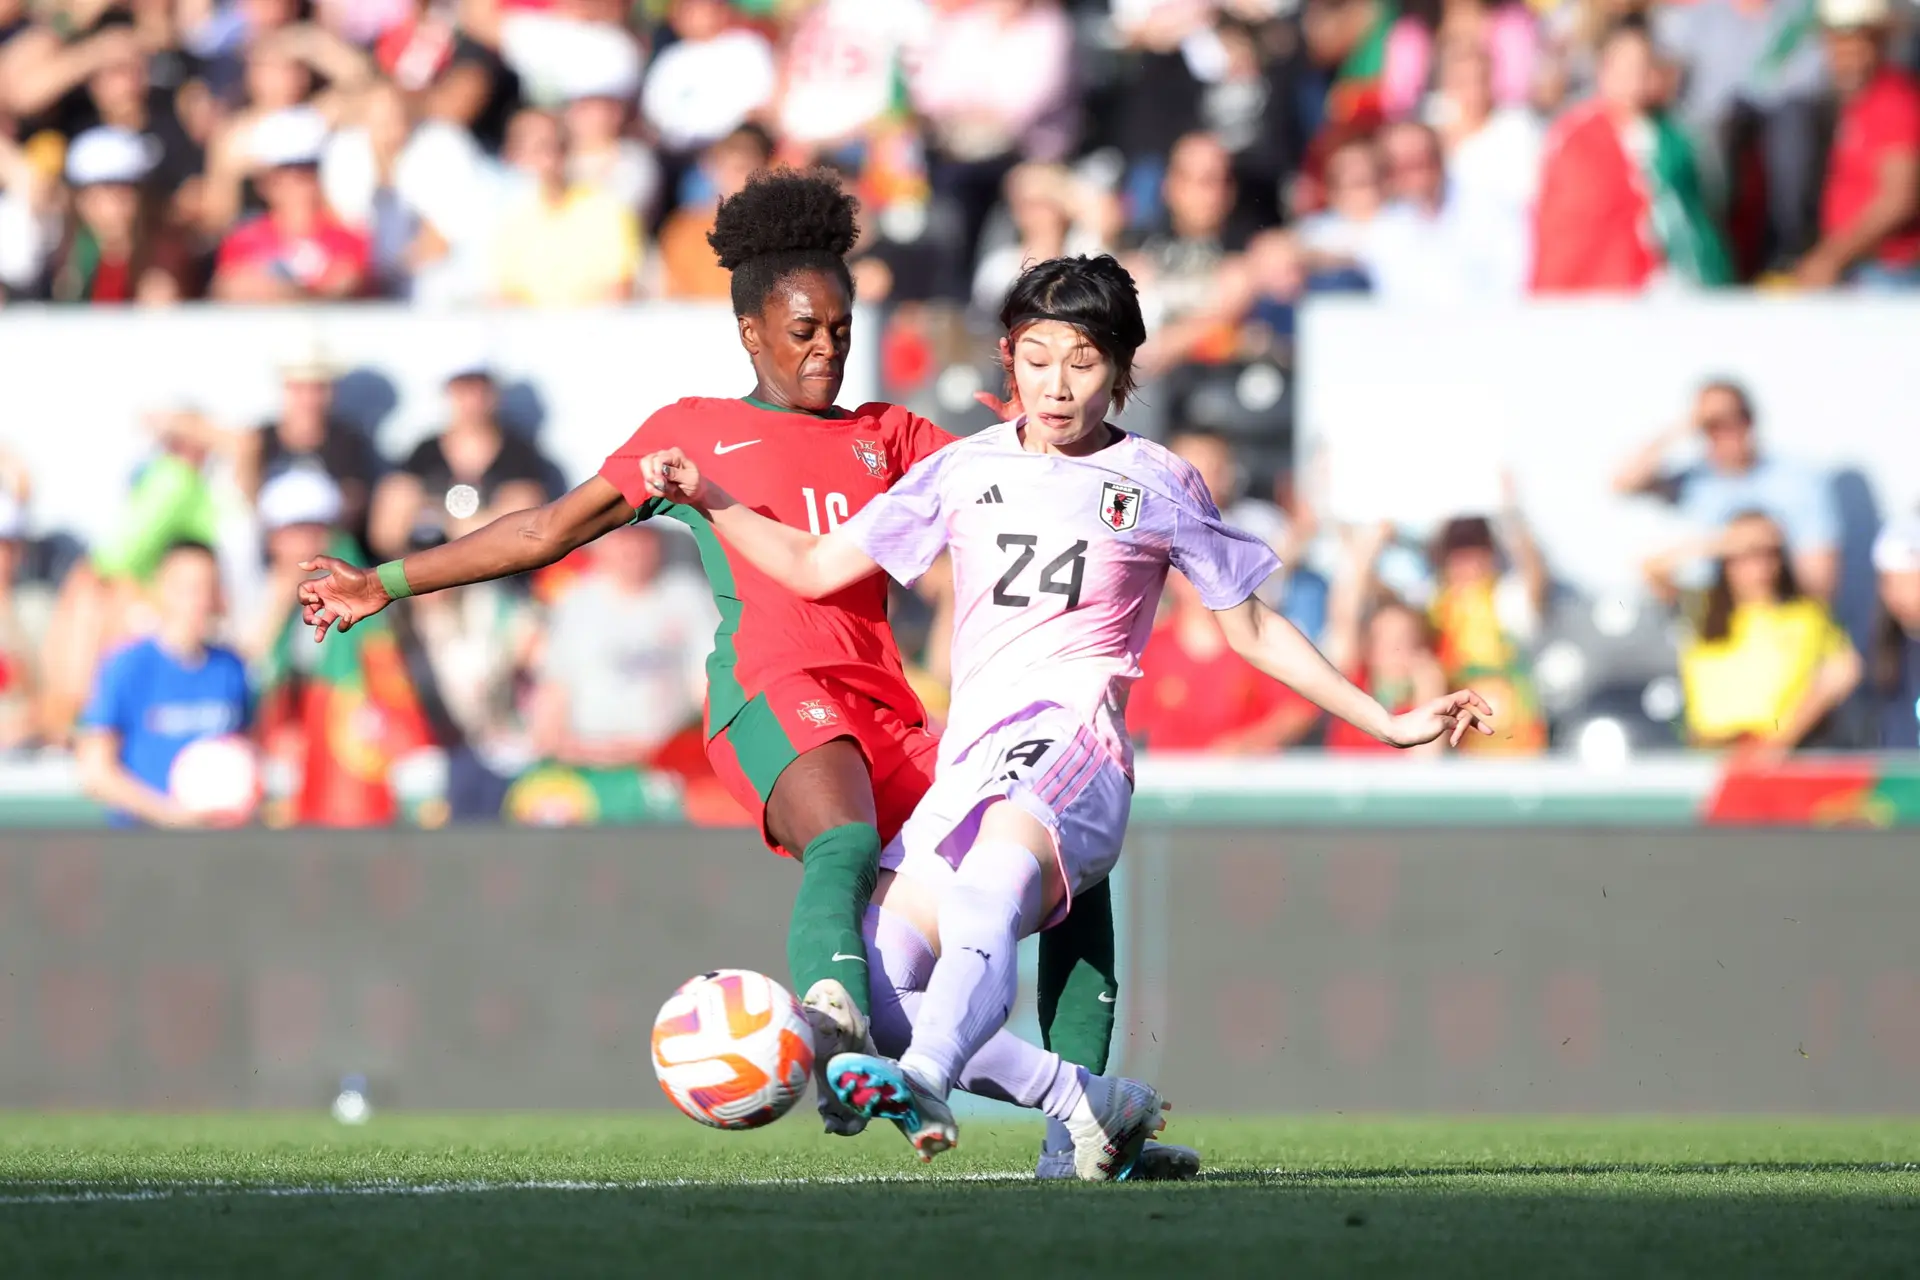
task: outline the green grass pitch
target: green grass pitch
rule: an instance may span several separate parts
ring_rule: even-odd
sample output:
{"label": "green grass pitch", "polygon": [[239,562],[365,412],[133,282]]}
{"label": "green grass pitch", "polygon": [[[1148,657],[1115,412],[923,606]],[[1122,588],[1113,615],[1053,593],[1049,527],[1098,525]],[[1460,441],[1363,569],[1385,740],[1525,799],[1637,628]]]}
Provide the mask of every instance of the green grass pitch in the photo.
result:
{"label": "green grass pitch", "polygon": [[1203,1148],[1210,1172],[1189,1185],[1080,1186],[1029,1182],[1037,1126],[981,1119],[965,1124],[962,1148],[923,1172],[891,1129],[844,1141],[818,1136],[810,1112],[756,1134],[717,1134],[666,1116],[381,1116],[355,1130],[310,1116],[0,1116],[0,1277],[106,1276],[464,1277],[598,1275],[821,1277],[1222,1276],[1912,1276],[1920,1274],[1920,1121],[1270,1118],[1176,1118],[1166,1137]]}

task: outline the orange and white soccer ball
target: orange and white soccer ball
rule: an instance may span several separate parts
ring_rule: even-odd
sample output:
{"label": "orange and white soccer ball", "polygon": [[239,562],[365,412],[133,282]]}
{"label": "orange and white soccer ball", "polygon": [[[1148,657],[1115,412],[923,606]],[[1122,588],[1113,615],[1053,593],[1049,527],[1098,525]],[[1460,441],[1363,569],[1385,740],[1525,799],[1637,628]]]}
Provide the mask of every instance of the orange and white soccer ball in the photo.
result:
{"label": "orange and white soccer ball", "polygon": [[748,970],[720,970],[701,975],[683,984],[663,1006],[655,1022],[652,1039],[654,1068],[664,1093],[684,1114],[705,1125],[728,1130],[756,1129],[781,1117],[803,1096],[815,1062],[810,1028],[799,1003],[783,986],[764,975]]}

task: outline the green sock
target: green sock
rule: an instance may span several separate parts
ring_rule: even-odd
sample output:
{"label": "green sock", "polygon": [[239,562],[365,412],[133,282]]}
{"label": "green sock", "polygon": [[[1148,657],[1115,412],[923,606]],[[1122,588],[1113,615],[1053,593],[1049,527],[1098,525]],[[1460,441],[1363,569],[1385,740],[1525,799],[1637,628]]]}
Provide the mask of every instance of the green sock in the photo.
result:
{"label": "green sock", "polygon": [[1116,1012],[1117,987],[1112,902],[1108,882],[1104,880],[1075,897],[1067,919],[1041,935],[1037,984],[1038,1015],[1045,1048],[1099,1076],[1106,1073]]}
{"label": "green sock", "polygon": [[868,904],[875,887],[881,844],[877,830],[869,824],[857,823],[828,829],[809,843],[802,854],[802,881],[793,907],[788,942],[789,965],[798,996],[803,998],[814,983],[826,978],[836,978],[844,985],[863,1015],[870,1013],[869,978],[862,926]]}

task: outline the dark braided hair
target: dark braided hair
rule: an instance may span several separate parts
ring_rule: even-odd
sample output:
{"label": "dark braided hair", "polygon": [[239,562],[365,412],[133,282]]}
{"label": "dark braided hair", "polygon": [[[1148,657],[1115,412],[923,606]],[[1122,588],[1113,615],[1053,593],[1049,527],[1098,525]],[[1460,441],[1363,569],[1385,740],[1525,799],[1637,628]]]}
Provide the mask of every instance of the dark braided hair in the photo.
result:
{"label": "dark braided hair", "polygon": [[1068,324],[1083,332],[1094,348],[1114,363],[1116,374],[1112,396],[1115,409],[1122,408],[1135,388],[1133,358],[1147,336],[1135,281],[1112,255],[1052,258],[1028,267],[1013,285],[1000,311],[1000,321],[1010,341],[1017,341],[1019,331],[1037,320],[1054,320]]}
{"label": "dark braided hair", "polygon": [[779,281],[799,271],[818,271],[838,279],[851,299],[855,289],[845,259],[858,237],[855,199],[841,188],[838,178],[826,171],[800,172],[787,167],[757,172],[740,192],[720,203],[708,241],[723,268],[731,273],[731,297],[735,315],[758,315]]}

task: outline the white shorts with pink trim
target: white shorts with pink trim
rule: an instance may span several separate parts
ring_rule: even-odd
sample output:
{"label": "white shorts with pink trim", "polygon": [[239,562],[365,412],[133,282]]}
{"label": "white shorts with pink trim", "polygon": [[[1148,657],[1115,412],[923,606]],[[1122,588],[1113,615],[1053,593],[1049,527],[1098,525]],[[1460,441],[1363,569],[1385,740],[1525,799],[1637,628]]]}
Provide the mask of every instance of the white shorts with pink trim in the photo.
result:
{"label": "white shorts with pink trim", "polygon": [[899,833],[882,853],[881,866],[939,887],[951,878],[975,841],[987,806],[1004,798],[1018,804],[1048,828],[1068,896],[1042,927],[1050,927],[1066,916],[1074,895],[1108,877],[1120,855],[1130,812],[1132,784],[1124,769],[1081,716],[1054,704],[1037,704],[997,724],[956,756],[942,755],[931,786]]}

